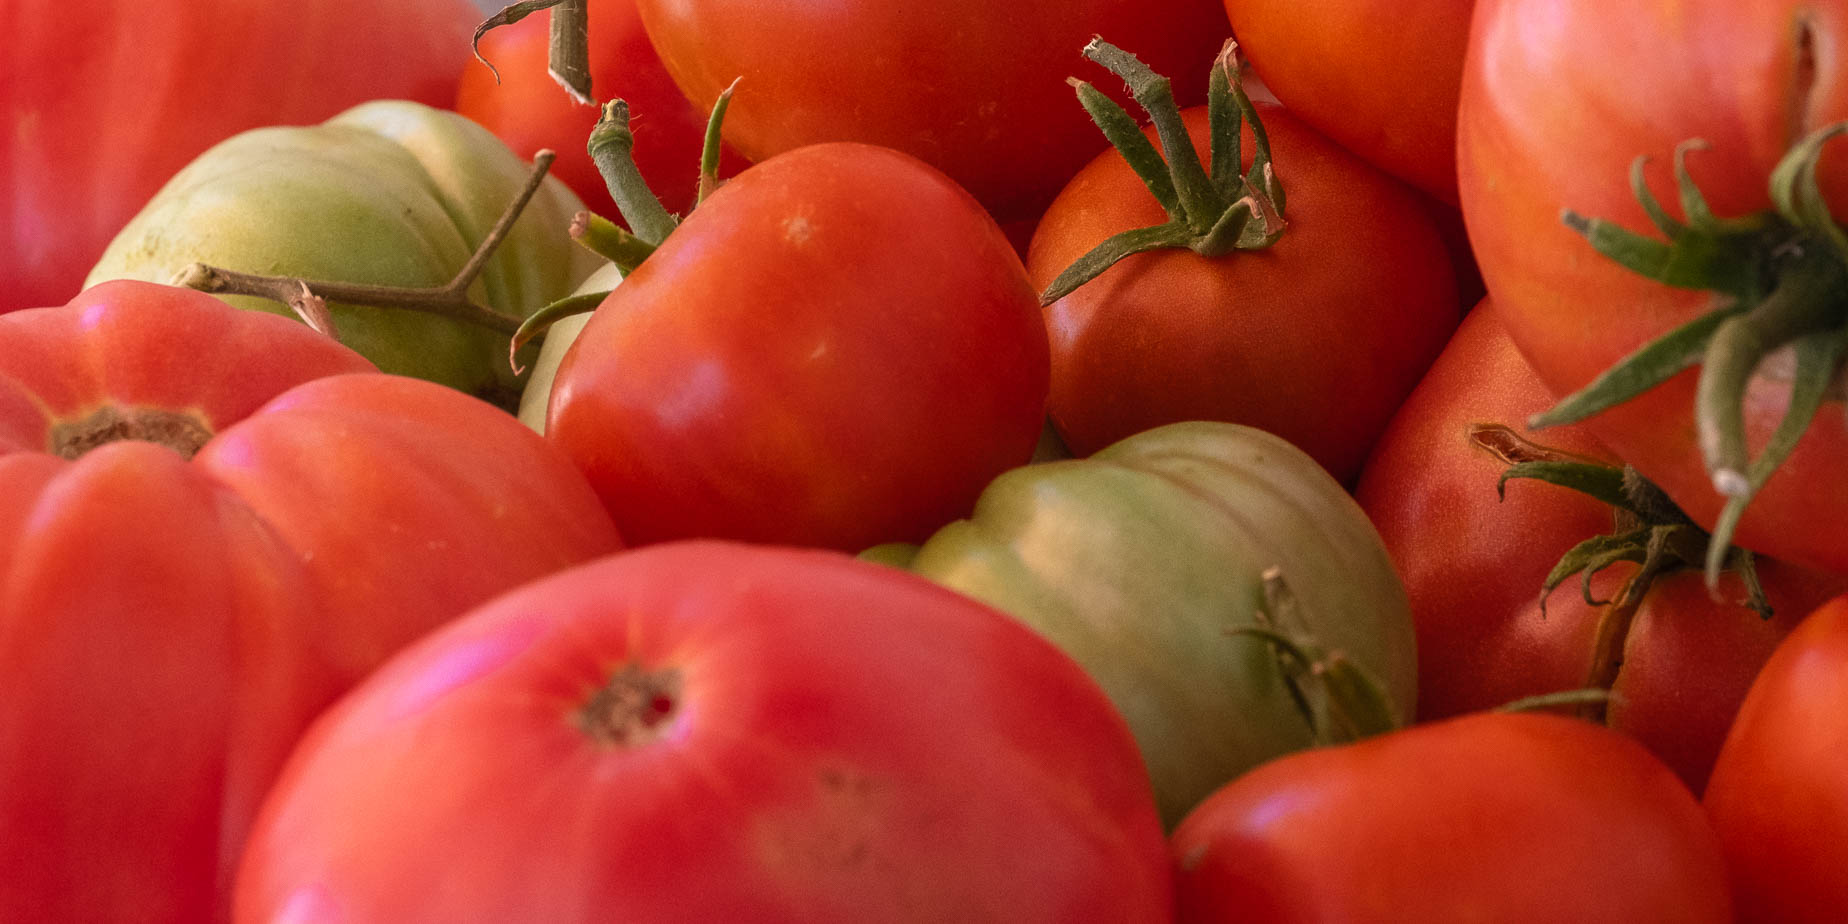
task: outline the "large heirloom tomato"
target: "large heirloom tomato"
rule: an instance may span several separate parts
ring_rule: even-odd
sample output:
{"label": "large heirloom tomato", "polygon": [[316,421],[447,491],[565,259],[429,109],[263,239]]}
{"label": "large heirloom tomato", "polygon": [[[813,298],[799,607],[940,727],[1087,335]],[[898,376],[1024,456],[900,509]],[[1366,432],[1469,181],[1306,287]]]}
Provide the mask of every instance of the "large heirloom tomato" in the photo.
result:
{"label": "large heirloom tomato", "polygon": [[1810,615],[1780,645],[1750,689],[1716,764],[1704,802],[1725,849],[1740,920],[1752,924],[1818,924],[1839,920],[1848,904],[1848,761],[1848,720],[1842,706],[1848,699],[1848,598],[1837,598]]}
{"label": "large heirloom tomato", "polygon": [[[1404,592],[1374,531],[1347,493],[1306,455],[1273,435],[1231,424],[1190,421],[1138,434],[1085,459],[1026,466],[997,478],[982,495],[971,517],[940,529],[908,562],[911,570],[1002,609],[1053,641],[1090,671],[1129,720],[1145,755],[1164,817],[1171,825],[1214,788],[1265,760],[1315,742],[1317,730],[1298,708],[1291,674],[1262,640],[1237,632],[1270,623],[1377,676],[1401,721],[1410,718],[1415,692],[1412,630]],[[1290,602],[1266,601],[1266,587],[1279,580]]]}
{"label": "large heirloom tomato", "polygon": [[[1565,420],[1641,390],[1633,399],[1585,419],[1596,436],[1722,539],[1741,508],[1737,544],[1789,561],[1848,573],[1848,421],[1838,386],[1848,262],[1836,221],[1848,190],[1848,158],[1815,132],[1848,118],[1848,71],[1835,51],[1848,43],[1848,5],[1838,0],[1479,0],[1465,73],[1459,124],[1459,180],[1464,216],[1495,309],[1546,385],[1562,397],[1597,384],[1594,404],[1569,404]],[[1597,379],[1635,351],[1635,360],[1613,379]],[[1774,476],[1764,461],[1790,452]],[[1772,439],[1789,410],[1792,428]]]}
{"label": "large heirloom tomato", "polygon": [[1043,425],[1048,371],[1046,333],[1020,261],[990,216],[942,173],[899,151],[841,142],[801,148],[748,168],[709,196],[597,308],[557,368],[545,431],[587,474],[626,537],[637,543],[698,536],[817,545],[855,551],[883,541],[916,540],[965,512],[989,479],[1029,458]]}
{"label": "large heirloom tomato", "polygon": [[[646,29],[669,72],[696,105],[708,106],[736,79],[736,98],[725,121],[725,137],[747,157],[758,161],[805,144],[854,140],[903,150],[941,169],[1003,219],[1031,218],[1084,162],[1105,146],[1081,109],[1073,104],[1066,78],[1084,65],[1078,51],[1096,34],[1136,51],[1162,73],[1203,74],[1230,29],[1218,0],[940,0],[928,3],[850,0],[821,3],[770,3],[733,0],[636,0]],[[1189,101],[1201,98],[1198,85],[1178,91]]]}
{"label": "large heirloom tomato", "polygon": [[1182,924],[1309,924],[1313,922],[1455,924],[1631,924],[1637,922],[1724,924],[1732,920],[1719,844],[1699,805],[1666,767],[1624,736],[1575,719],[1537,714],[1483,713],[1415,727],[1340,747],[1311,750],[1269,763],[1212,795],[1173,835]]}
{"label": "large heirloom tomato", "polygon": [[[89,284],[122,277],[165,283],[195,261],[234,271],[401,287],[439,287],[457,275],[523,187],[531,169],[486,130],[455,113],[405,101],[376,101],[353,108],[319,125],[267,127],[243,133],[212,147],[174,176],[118,234],[88,277]],[[339,338],[387,372],[429,379],[511,406],[520,385],[507,357],[507,332],[433,314],[334,303],[328,306]],[[548,176],[478,275],[469,291],[476,301],[515,321],[567,294],[598,265],[598,257],[571,241],[568,227],[583,203],[560,182]],[[225,297],[239,307],[287,313],[283,304],[249,296]]]}
{"label": "large heirloom tomato", "polygon": [[998,612],[913,577],[831,552],[691,541],[626,552],[506,594],[397,658],[315,724],[265,805],[238,880],[238,921],[540,922],[1018,922],[1128,924],[1171,921],[1171,882],[1164,841],[1135,746],[1121,718],[1075,663]]}
{"label": "large heirloom tomato", "polygon": [[202,293],[136,282],[94,286],[66,307],[25,310],[0,321],[0,620],[0,920],[42,922],[211,922],[228,916],[230,876],[256,807],[295,740],[316,712],[396,649],[495,593],[618,547],[617,536],[586,485],[557,452],[501,411],[439,385],[377,373],[357,354],[291,320],[233,309]]}
{"label": "large heirloom tomato", "polygon": [[[1583,710],[1642,741],[1699,793],[1747,687],[1780,639],[1805,613],[1848,586],[1848,580],[1758,556],[1752,566],[1772,617],[1755,612],[1740,572],[1728,569],[1711,596],[1701,576],[1706,536],[1637,480],[1622,482],[1620,463],[1580,426],[1532,432],[1523,423],[1554,400],[1510,342],[1495,313],[1484,306],[1473,311],[1389,427],[1359,480],[1355,495],[1378,528],[1406,585],[1418,634],[1420,718],[1427,720],[1495,707],[1520,698],[1587,688],[1609,688],[1612,700]],[[1600,499],[1567,487],[1509,473],[1545,471],[1546,465],[1617,488],[1617,498]],[[1555,566],[1586,541],[1603,559],[1573,558],[1573,571],[1596,566],[1588,602],[1578,573],[1560,574],[1557,589],[1542,590]]]}
{"label": "large heirloom tomato", "polygon": [[0,109],[7,121],[0,152],[0,312],[69,301],[112,236],[174,172],[215,142],[255,126],[317,122],[355,104],[377,98],[400,98],[447,106],[454,98],[458,49],[465,49],[475,12],[465,0],[262,2],[251,0],[86,0],[79,9],[54,0],[9,0],[0,10],[9,49],[0,59]]}

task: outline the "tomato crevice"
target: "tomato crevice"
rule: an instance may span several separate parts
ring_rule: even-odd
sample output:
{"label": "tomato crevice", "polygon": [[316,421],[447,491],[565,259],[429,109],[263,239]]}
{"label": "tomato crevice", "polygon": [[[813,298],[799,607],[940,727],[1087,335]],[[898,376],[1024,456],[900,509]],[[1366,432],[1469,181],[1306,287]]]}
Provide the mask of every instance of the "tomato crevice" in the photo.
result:
{"label": "tomato crevice", "polygon": [[166,446],[189,460],[214,434],[210,426],[196,414],[157,408],[104,405],[84,417],[59,421],[48,431],[47,450],[54,455],[73,460],[105,444],[130,440],[149,442]]}
{"label": "tomato crevice", "polygon": [[622,748],[642,747],[662,735],[663,728],[679,711],[682,680],[680,672],[675,669],[648,671],[635,664],[629,664],[616,672],[604,686],[596,690],[577,714],[578,725],[587,734],[601,744]]}

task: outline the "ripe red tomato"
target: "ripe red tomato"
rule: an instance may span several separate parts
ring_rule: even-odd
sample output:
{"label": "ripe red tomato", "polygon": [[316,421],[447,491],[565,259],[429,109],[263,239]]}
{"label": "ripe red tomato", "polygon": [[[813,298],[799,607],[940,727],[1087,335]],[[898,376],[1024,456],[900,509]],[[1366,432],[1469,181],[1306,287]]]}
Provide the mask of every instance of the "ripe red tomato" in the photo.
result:
{"label": "ripe red tomato", "polygon": [[0,13],[10,43],[0,62],[0,106],[10,128],[0,143],[0,277],[8,281],[0,297],[0,312],[70,301],[110,240],[169,177],[212,144],[241,131],[263,125],[316,123],[365,100],[389,97],[447,107],[454,99],[457,62],[477,14],[465,0],[416,0],[379,4],[356,0],[319,0],[309,3],[218,0],[88,0],[79,11],[48,0],[16,0]]}
{"label": "ripe red tomato", "polygon": [[[1772,650],[1803,614],[1848,587],[1848,581],[1758,557],[1755,568],[1774,615],[1769,621],[1749,607],[1737,572],[1725,572],[1717,600],[1705,588],[1699,561],[1678,563],[1655,575],[1635,606],[1586,603],[1576,574],[1541,600],[1543,582],[1562,556],[1582,541],[1619,532],[1613,506],[1571,489],[1530,479],[1510,479],[1501,498],[1496,485],[1515,462],[1551,460],[1620,465],[1583,427],[1564,426],[1534,433],[1522,423],[1554,400],[1520,356],[1493,312],[1477,307],[1383,434],[1357,485],[1356,496],[1381,534],[1410,595],[1418,637],[1419,717],[1428,720],[1488,709],[1523,697],[1605,686],[1615,697],[1608,707],[1588,711],[1643,742],[1698,794],[1749,684]],[[1591,584],[1595,599],[1615,602],[1640,568],[1620,560],[1607,566]]]}
{"label": "ripe red tomato", "polygon": [[[1279,179],[1288,195],[1283,236],[1269,247],[1209,258],[1178,248],[1131,255],[1045,309],[1052,350],[1050,414],[1071,450],[1081,456],[1157,425],[1194,419],[1236,422],[1277,433],[1304,450],[1339,479],[1350,482],[1394,410],[1438,353],[1459,320],[1454,271],[1440,236],[1417,195],[1304,126],[1280,107],[1259,103]],[[1060,192],[1035,231],[1027,262],[1030,276],[1042,290],[1079,257],[1115,233],[1163,223],[1169,218],[1123,157],[1112,150],[1090,163]],[[1204,162],[1208,146],[1207,111],[1199,106],[1182,115]],[[1247,128],[1243,151],[1254,148]]]}
{"label": "ripe red tomato", "polygon": [[[1063,182],[1105,145],[1064,81],[1085,66],[1079,50],[1096,34],[1132,51],[1162,74],[1204,74],[1230,30],[1216,0],[1165,0],[1157,4],[1128,0],[941,0],[931,3],[846,0],[824,3],[741,3],[722,0],[637,0],[644,24],[670,73],[694,103],[706,108],[735,78],[741,78],[724,126],[725,136],[745,156],[758,161],[802,145],[830,141],[859,141],[903,150],[943,170],[1004,220],[1036,215]],[[1203,99],[1204,85],[1176,85],[1185,102]]]}
{"label": "ripe red tomato", "polygon": [[[1572,393],[1654,338],[1729,305],[1729,298],[1703,288],[1665,285],[1605,258],[1560,218],[1565,209],[1662,241],[1626,179],[1636,157],[1649,156],[1642,174],[1668,216],[1683,224],[1700,217],[1680,208],[1671,165],[1676,146],[1697,139],[1707,147],[1687,153],[1686,167],[1713,214],[1727,219],[1767,212],[1772,169],[1797,141],[1848,116],[1848,76],[1829,55],[1848,40],[1848,6],[1836,0],[1656,0],[1615,4],[1598,0],[1480,0],[1460,102],[1459,171],[1461,200],[1488,291],[1516,343],[1554,394]],[[1785,560],[1848,574],[1848,420],[1838,390],[1824,388],[1822,404],[1792,454],[1748,506],[1735,538],[1739,544]],[[1693,414],[1701,365],[1586,421],[1586,427],[1710,529],[1724,502],[1704,464]],[[1716,267],[1739,285],[1780,288],[1834,257],[1819,235],[1794,234],[1772,223],[1754,230],[1733,227],[1751,242],[1709,250],[1689,244],[1655,267],[1687,278]],[[1788,353],[1757,368],[1743,402],[1746,443],[1763,447],[1789,406],[1793,363]],[[1830,147],[1817,164],[1822,201],[1840,215],[1848,185],[1848,157]],[[1816,302],[1825,305],[1840,295],[1836,284]]]}
{"label": "ripe red tomato", "polygon": [[1223,0],[1232,28],[1257,73],[1281,102],[1306,123],[1374,165],[1449,203],[1456,202],[1455,144],[1457,104],[1474,0]]}
{"label": "ripe red tomato", "polygon": [[137,282],[94,286],[66,307],[25,310],[0,321],[0,600],[0,866],[0,921],[216,921],[228,917],[230,877],[256,807],[297,737],[317,711],[398,647],[495,593],[618,547],[610,522],[567,460],[508,415],[441,385],[376,373],[359,355],[287,318],[234,309],[203,293]]}
{"label": "ripe red tomato", "polygon": [[1848,724],[1841,707],[1848,699],[1848,597],[1832,600],[1803,621],[1780,645],[1754,683],[1723,746],[1704,802],[1725,850],[1741,921],[1753,924],[1818,924],[1839,920],[1848,897],[1848,765],[1840,757],[1848,751]]}
{"label": "ripe red tomato", "polygon": [[1166,847],[1140,759],[1125,723],[1081,669],[1040,637],[989,608],[897,570],[819,551],[689,541],[623,553],[506,594],[396,659],[317,723],[266,804],[238,880],[238,921],[623,921],[878,922],[892,921],[1163,922],[1173,915]]}
{"label": "ripe red tomato", "polygon": [[1299,752],[1266,764],[1215,793],[1181,824],[1174,837],[1181,922],[1247,922],[1251,924],[1298,922],[1462,924],[1466,922],[1620,924],[1642,921],[1721,924],[1732,921],[1719,844],[1700,807],[1671,772],[1630,739],[1587,722],[1543,714],[1483,713],[1393,732],[1348,745]]}
{"label": "ripe red tomato", "polygon": [[626,538],[636,543],[700,536],[827,546],[854,551],[885,541],[916,540],[965,512],[992,477],[1029,459],[1043,427],[1048,362],[1045,331],[1021,262],[991,218],[946,176],[905,154],[868,145],[841,143],[803,147],[747,169],[707,199],[598,307],[562,361],[551,392],[546,433],[584,470]]}
{"label": "ripe red tomato", "polygon": [[[493,70],[470,58],[460,75],[454,110],[489,129],[517,154],[528,159],[540,149],[552,149],[558,155],[551,172],[572,188],[593,212],[613,220],[622,220],[585,145],[600,113],[596,106],[576,103],[547,72],[549,37],[546,15],[534,15],[486,33],[478,44],[479,53],[499,71],[498,83]],[[706,120],[703,110],[689,102],[670,78],[642,28],[634,0],[592,0],[588,3],[592,92],[598,100],[625,99],[635,114],[633,155],[638,167],[668,211],[685,212],[695,200]],[[729,176],[744,166],[743,159],[726,149],[719,174]]]}

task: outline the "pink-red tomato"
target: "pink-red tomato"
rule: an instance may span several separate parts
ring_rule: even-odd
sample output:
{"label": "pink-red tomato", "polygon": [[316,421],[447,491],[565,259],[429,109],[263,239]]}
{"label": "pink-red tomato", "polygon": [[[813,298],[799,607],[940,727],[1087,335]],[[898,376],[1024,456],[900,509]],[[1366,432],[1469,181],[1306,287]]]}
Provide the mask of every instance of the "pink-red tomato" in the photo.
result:
{"label": "pink-red tomato", "polygon": [[265,806],[238,880],[238,921],[712,921],[873,924],[898,921],[1165,922],[1173,915],[1166,847],[1138,753],[1126,725],[1079,667],[1029,630],[984,605],[899,571],[830,552],[689,541],[622,553],[505,595],[398,657],[316,723]]}
{"label": "pink-red tomato", "polygon": [[1230,33],[1225,14],[1216,0],[940,0],[928,3],[896,3],[889,0],[836,0],[824,3],[746,3],[727,0],[637,0],[644,25],[670,74],[696,105],[707,108],[733,79],[740,79],[724,125],[725,137],[747,157],[759,161],[805,144],[852,140],[891,147],[919,157],[944,171],[1004,220],[1036,215],[1065,180],[1105,145],[1065,81],[1087,67],[1080,50],[1098,34],[1137,55],[1158,72],[1176,77],[1176,91],[1186,102],[1203,100],[1208,67]]}
{"label": "pink-red tomato", "polygon": [[1625,736],[1579,720],[1541,714],[1481,713],[1368,738],[1355,744],[1299,752],[1268,763],[1213,794],[1173,834],[1181,922],[1387,924],[1391,922],[1533,924],[1632,924],[1640,921],[1724,924],[1732,920],[1719,842],[1697,802],[1666,767]]}
{"label": "pink-red tomato", "polygon": [[[1051,416],[1070,449],[1083,456],[1137,432],[1184,420],[1218,420],[1249,425],[1284,436],[1343,481],[1351,481],[1388,418],[1438,353],[1460,319],[1452,264],[1424,203],[1414,192],[1312,131],[1276,105],[1259,103],[1286,203],[1287,228],[1271,247],[1209,258],[1178,248],[1131,255],[1044,310],[1052,348]],[[1091,162],[1062,191],[1039,223],[1026,260],[1033,283],[1042,290],[1079,257],[1115,233],[1164,223],[1168,217],[1121,155],[1112,150]],[[1204,163],[1208,141],[1206,109],[1200,106],[1182,113]],[[1247,127],[1245,167],[1254,147]]]}
{"label": "pink-red tomato", "polygon": [[586,473],[626,538],[635,543],[703,536],[824,546],[854,551],[885,541],[915,541],[966,512],[992,477],[1029,459],[1043,427],[1048,370],[1046,336],[1033,292],[1012,246],[977,203],[941,173],[902,153],[861,143],[813,145],[770,159],[739,174],[698,207],[596,310],[560,365],[551,394],[546,432]]}
{"label": "pink-red tomato", "polygon": [[1540,601],[1544,580],[1565,553],[1580,542],[1617,532],[1613,506],[1571,489],[1530,479],[1511,479],[1498,496],[1499,480],[1514,463],[1546,459],[1620,465],[1583,427],[1564,426],[1533,433],[1523,423],[1554,400],[1508,338],[1496,314],[1479,305],[1469,316],[1382,436],[1356,487],[1356,496],[1378,529],[1408,590],[1418,637],[1419,717],[1425,721],[1498,706],[1525,697],[1593,687],[1610,688],[1614,699],[1600,712],[1609,725],[1637,737],[1699,793],[1740,702],[1766,657],[1803,614],[1848,587],[1848,581],[1760,557],[1755,567],[1774,614],[1768,621],[1746,605],[1746,590],[1735,572],[1724,572],[1717,597],[1708,593],[1697,563],[1684,563],[1656,576],[1634,611],[1611,603],[1637,571],[1635,562],[1614,562],[1591,583],[1598,606],[1586,603],[1576,574]]}
{"label": "pink-red tomato", "polygon": [[0,11],[0,25],[9,37],[7,54],[0,57],[0,109],[8,123],[0,155],[0,313],[73,299],[108,242],[173,174],[214,143],[258,125],[318,123],[364,100],[396,97],[444,107],[454,101],[457,67],[477,13],[465,0],[262,2],[255,0],[88,0],[79,7],[46,0],[10,0]]}
{"label": "pink-red tomato", "polygon": [[1455,141],[1459,92],[1474,0],[1224,0],[1224,7],[1244,53],[1278,99],[1312,127],[1378,167],[1449,203],[1456,202]]}
{"label": "pink-red tomato", "polygon": [[0,321],[0,621],[0,920],[203,922],[228,917],[230,877],[257,806],[297,737],[319,710],[400,646],[498,592],[619,547],[607,517],[567,460],[504,412],[441,385],[376,373],[359,355],[288,318],[234,309],[203,293],[138,282],[93,286],[66,307],[18,311]]}
{"label": "pink-red tomato", "polygon": [[[470,58],[460,75],[454,110],[488,128],[519,156],[529,158],[542,148],[558,154],[550,171],[573,189],[593,212],[612,220],[621,221],[603,178],[587,152],[587,142],[600,113],[599,107],[576,102],[548,73],[549,32],[547,15],[534,15],[484,34],[477,50],[499,73]],[[670,78],[642,28],[634,0],[591,0],[588,5],[590,90],[598,102],[621,97],[631,105],[635,163],[666,209],[683,213],[695,200],[706,121],[704,110],[691,104]],[[727,149],[719,174],[731,175],[744,166],[742,159]]]}
{"label": "pink-red tomato", "polygon": [[1721,751],[1704,802],[1724,847],[1741,921],[1756,924],[1805,924],[1838,921],[1848,904],[1848,765],[1840,757],[1848,751],[1848,718],[1841,705],[1848,701],[1848,598],[1836,598],[1809,616],[1778,647],[1752,686]]}

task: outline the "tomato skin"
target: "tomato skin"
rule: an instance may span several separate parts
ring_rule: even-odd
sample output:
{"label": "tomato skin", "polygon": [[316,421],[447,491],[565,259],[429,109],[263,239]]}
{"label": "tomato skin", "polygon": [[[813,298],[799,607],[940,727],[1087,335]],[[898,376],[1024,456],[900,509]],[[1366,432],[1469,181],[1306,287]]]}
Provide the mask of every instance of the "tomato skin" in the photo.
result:
{"label": "tomato skin", "polygon": [[[1614,6],[1589,0],[1479,0],[1458,114],[1461,203],[1488,290],[1513,339],[1555,395],[1574,391],[1644,343],[1714,308],[1710,293],[1669,288],[1630,272],[1599,255],[1560,219],[1562,208],[1655,234],[1627,181],[1633,159],[1647,154],[1649,186],[1671,214],[1680,215],[1669,165],[1676,144],[1702,138],[1710,147],[1689,154],[1687,166],[1717,216],[1730,217],[1769,209],[1768,176],[1777,160],[1808,131],[1848,117],[1848,81],[1823,51],[1848,42],[1848,5],[1791,0],[1743,4],[1722,0],[1658,0]],[[1735,543],[1792,563],[1848,574],[1848,429],[1840,399],[1826,400],[1793,454],[1749,505]],[[1664,490],[1697,521],[1710,528],[1721,506],[1697,447],[1692,408],[1697,372],[1691,370],[1584,423],[1595,435]],[[1783,415],[1789,384],[1761,374],[1748,394],[1746,419],[1749,444],[1759,447]],[[1830,148],[1819,161],[1820,188],[1839,216],[1848,188],[1848,158]]]}
{"label": "tomato skin", "polygon": [[[458,81],[454,110],[489,129],[521,157],[530,159],[539,149],[551,149],[558,155],[551,172],[580,196],[591,211],[615,221],[622,220],[604,182],[585,145],[598,118],[599,107],[575,102],[548,74],[549,34],[547,16],[534,15],[488,32],[479,42],[478,51],[500,74],[470,58]],[[669,76],[643,30],[634,0],[593,0],[588,5],[590,20],[589,70],[596,100],[624,99],[631,106],[634,141],[633,156],[639,169],[668,211],[682,213],[694,203],[706,122],[705,111],[689,102]],[[719,175],[730,176],[745,166],[743,159],[727,148],[723,153]]]}
{"label": "tomato skin", "polygon": [[1455,145],[1457,104],[1474,0],[1223,0],[1241,49],[1272,92],[1307,124],[1382,169],[1445,202],[1456,203]]}
{"label": "tomato skin", "polygon": [[12,128],[0,146],[0,273],[9,282],[0,296],[0,312],[67,302],[79,292],[86,272],[115,233],[173,173],[213,143],[250,127],[317,122],[355,104],[375,98],[403,98],[440,106],[454,100],[456,49],[465,47],[477,13],[465,0],[413,0],[378,6],[364,2],[254,3],[237,0],[95,0],[75,16],[59,3],[11,2],[0,17],[12,39],[0,69],[0,106]]}
{"label": "tomato skin", "polygon": [[[1454,270],[1425,204],[1412,192],[1310,130],[1276,105],[1259,104],[1286,196],[1287,229],[1272,247],[1209,259],[1179,248],[1132,255],[1045,309],[1053,356],[1050,413],[1070,448],[1081,456],[1153,426],[1188,420],[1220,420],[1258,427],[1290,439],[1345,483],[1355,477],[1374,439],[1454,330],[1459,318]],[[1036,287],[1043,289],[1068,266],[1111,234],[1168,220],[1124,159],[1112,150],[1091,162],[1062,190],[1037,227],[1026,264]],[[1207,118],[1203,107],[1185,111],[1186,125],[1205,162]]]}
{"label": "tomato skin", "polygon": [[1300,752],[1264,765],[1214,794],[1184,822],[1173,838],[1181,922],[1474,922],[1729,922],[1730,906],[1717,838],[1693,798],[1668,769],[1628,738],[1579,720],[1540,714],[1482,713],[1380,735],[1351,745]]}
{"label": "tomato skin", "polygon": [[[1161,922],[1173,914],[1165,843],[1129,732],[1081,670],[1036,636],[981,605],[909,576],[835,553],[707,542],[665,544],[607,558],[507,594],[397,658],[315,725],[266,807],[239,878],[238,920],[265,921],[312,909],[309,920],[445,921],[940,921]],[[678,675],[649,735],[630,744],[595,739],[579,722],[598,690],[626,673]]]}
{"label": "tomato skin", "polygon": [[[741,78],[724,124],[725,138],[755,162],[806,144],[852,140],[903,150],[943,170],[1003,220],[1029,217],[1043,207],[1063,181],[1106,145],[1065,82],[1071,75],[1094,77],[1080,50],[1097,34],[1137,55],[1156,71],[1176,78],[1176,93],[1187,103],[1203,101],[1206,75],[1229,30],[1222,8],[1212,0],[1164,0],[1156,14],[1147,4],[1121,0],[1018,0],[1002,4],[973,0],[912,4],[865,0],[824,3],[741,3],[718,0],[637,0],[644,26],[671,75],[693,102],[705,109],[732,80]],[[1118,81],[1108,78],[1094,82],[1119,97]]]}
{"label": "tomato skin", "polygon": [[[0,668],[7,680],[0,711],[0,860],[0,919],[44,921],[227,921],[230,878],[256,807],[297,737],[316,713],[393,650],[496,592],[620,546],[614,529],[569,463],[505,413],[439,385],[379,374],[358,354],[288,318],[234,309],[203,293],[133,281],[94,286],[66,307],[23,310],[0,319],[0,555]],[[105,442],[71,460],[51,454],[62,427],[104,408],[161,410],[189,415],[211,438],[192,457],[136,438]]]}
{"label": "tomato skin", "polygon": [[1841,861],[1848,844],[1848,779],[1839,756],[1848,750],[1848,722],[1843,722],[1840,707],[1848,691],[1848,598],[1836,598],[1809,615],[1779,646],[1755,681],[1723,746],[1704,803],[1723,842],[1741,922],[1820,922],[1837,920],[1848,901],[1848,872]]}
{"label": "tomato skin", "polygon": [[[1758,557],[1757,571],[1775,615],[1767,621],[1743,604],[1747,592],[1734,572],[1723,574],[1717,600],[1710,596],[1698,571],[1678,570],[1655,579],[1623,641],[1621,668],[1612,682],[1591,677],[1598,627],[1606,609],[1585,603],[1576,575],[1548,595],[1544,612],[1538,600],[1544,579],[1561,557],[1578,542],[1614,531],[1612,507],[1576,491],[1528,479],[1512,479],[1499,499],[1496,484],[1512,462],[1471,441],[1473,427],[1502,426],[1518,438],[1585,461],[1621,465],[1583,426],[1562,426],[1533,433],[1523,423],[1554,400],[1508,338],[1497,314],[1482,306],[1474,309],[1383,435],[1358,482],[1355,495],[1381,534],[1410,593],[1418,637],[1419,716],[1424,721],[1492,708],[1520,698],[1613,683],[1607,723],[1641,740],[1699,793],[1736,710],[1759,667],[1802,615],[1848,586],[1841,578]],[[1621,561],[1602,571],[1591,585],[1597,600],[1612,600],[1636,567]]]}
{"label": "tomato skin", "polygon": [[758,164],[710,196],[595,312],[561,362],[551,393],[546,432],[583,470],[630,542],[705,536],[859,549],[887,540],[915,540],[965,511],[989,479],[1029,457],[1042,429],[1048,369],[1046,338],[1033,292],[1008,242],[977,203],[940,173],[901,153],[862,144],[813,145]]}

